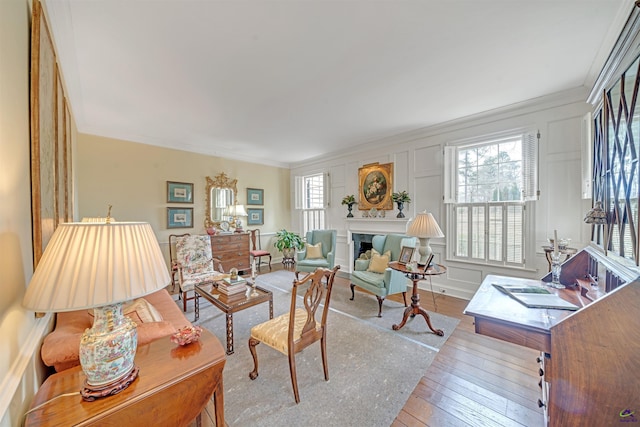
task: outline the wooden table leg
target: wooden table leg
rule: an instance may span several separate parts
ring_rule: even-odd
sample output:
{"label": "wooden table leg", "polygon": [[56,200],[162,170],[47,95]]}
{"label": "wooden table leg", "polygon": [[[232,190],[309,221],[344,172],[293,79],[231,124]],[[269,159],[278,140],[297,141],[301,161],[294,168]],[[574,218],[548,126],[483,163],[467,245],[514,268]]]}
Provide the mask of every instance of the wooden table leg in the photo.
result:
{"label": "wooden table leg", "polygon": [[410,315],[413,317],[418,314],[423,316],[430,330],[435,334],[439,336],[443,336],[444,332],[440,329],[434,329],[431,323],[430,318],[428,314],[420,305],[420,298],[418,290],[418,283],[421,277],[414,275],[412,279],[413,283],[412,297],[411,298],[412,302],[410,306],[405,309],[404,313],[403,318],[400,324],[394,324],[392,327],[393,330],[398,330],[402,328],[405,324],[407,320]]}
{"label": "wooden table leg", "polygon": [[226,316],[226,321],[227,343],[227,352],[226,350],[227,355],[230,355],[234,353],[234,347],[233,324],[233,313],[227,313]]}
{"label": "wooden table leg", "polygon": [[199,296],[198,292],[194,290],[194,322],[198,320],[199,318]]}
{"label": "wooden table leg", "polygon": [[220,375],[220,379],[216,388],[214,391],[213,398],[215,409],[215,418],[216,426],[220,426],[224,427],[226,426],[224,418],[224,408],[223,379]]}

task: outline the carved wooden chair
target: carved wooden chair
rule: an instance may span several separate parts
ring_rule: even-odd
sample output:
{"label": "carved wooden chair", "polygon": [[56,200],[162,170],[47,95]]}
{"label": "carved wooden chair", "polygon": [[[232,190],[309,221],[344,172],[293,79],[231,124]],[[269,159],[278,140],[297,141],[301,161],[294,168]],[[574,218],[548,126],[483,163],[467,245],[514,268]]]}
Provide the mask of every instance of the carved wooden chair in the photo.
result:
{"label": "carved wooden chair", "polygon": [[[320,342],[325,381],[329,380],[326,350],[326,326],[332,288],[335,275],[340,266],[339,265],[331,270],[319,268],[313,273],[308,273],[300,280],[294,280],[292,289],[290,311],[282,315],[255,326],[251,330],[251,336],[248,342],[250,351],[253,357],[254,368],[248,376],[253,380],[258,377],[258,360],[256,350],[256,346],[261,342],[288,356],[292,384],[296,403],[300,403],[295,360],[295,354],[317,341]],[[308,284],[303,298],[304,308],[296,307],[298,287]],[[324,304],[320,319],[316,318],[320,303]]]}
{"label": "carved wooden chair", "polygon": [[187,301],[193,299],[195,295],[188,298],[188,292],[193,291],[196,284],[216,281],[224,275],[220,271],[215,270],[214,263],[219,260],[213,258],[210,239],[210,235],[187,235],[176,238],[176,258],[179,277],[179,282],[181,297],[183,301],[183,310],[186,312]]}
{"label": "carved wooden chair", "polygon": [[261,246],[260,229],[252,229],[247,231],[250,233],[251,246],[250,255],[252,259],[252,263],[257,257],[257,266],[259,270],[262,263],[261,258],[268,256],[269,260],[268,264],[271,271],[271,260],[272,256],[270,252],[265,250],[261,250]]}
{"label": "carved wooden chair", "polygon": [[190,232],[178,235],[174,234],[169,235],[169,243],[170,265],[170,271],[172,286],[172,293],[175,289],[175,285],[179,283],[178,273],[179,275],[176,249],[176,242],[178,237],[190,236]]}

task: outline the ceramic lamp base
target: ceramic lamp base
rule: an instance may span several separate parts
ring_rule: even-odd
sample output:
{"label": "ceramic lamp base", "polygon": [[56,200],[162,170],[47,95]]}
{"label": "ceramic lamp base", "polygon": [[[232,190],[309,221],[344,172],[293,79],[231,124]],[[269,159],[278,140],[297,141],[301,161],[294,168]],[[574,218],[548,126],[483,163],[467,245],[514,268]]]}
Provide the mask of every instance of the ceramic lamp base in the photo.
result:
{"label": "ceramic lamp base", "polygon": [[82,398],[86,401],[93,401],[99,398],[105,397],[116,394],[125,389],[137,378],[139,371],[139,367],[134,366],[131,372],[124,377],[110,384],[98,386],[91,386],[86,380],[83,387],[80,392]]}
{"label": "ceramic lamp base", "polygon": [[[86,329],[81,339],[79,351],[80,363],[87,380],[87,388],[93,390],[113,389],[114,385],[121,390],[136,377],[130,378],[134,369],[134,359],[137,348],[137,334],[136,325],[130,318],[123,315],[122,302],[110,305],[94,308],[94,320],[92,328]],[[99,394],[107,395],[116,393],[100,391]]]}

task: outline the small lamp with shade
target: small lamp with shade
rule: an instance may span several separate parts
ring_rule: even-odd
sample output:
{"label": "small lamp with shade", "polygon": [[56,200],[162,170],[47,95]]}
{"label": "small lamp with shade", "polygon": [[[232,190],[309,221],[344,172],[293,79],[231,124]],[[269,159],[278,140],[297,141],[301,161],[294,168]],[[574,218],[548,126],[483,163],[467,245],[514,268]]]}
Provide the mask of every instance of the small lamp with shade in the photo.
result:
{"label": "small lamp with shade", "polygon": [[90,401],[120,392],[136,379],[139,369],[133,364],[137,348],[136,324],[123,314],[123,303],[152,293],[167,286],[171,281],[165,261],[154,233],[149,224],[141,222],[111,222],[108,217],[106,222],[65,223],[58,225],[37,266],[23,299],[23,307],[38,312],[63,312],[94,308],[94,325],[83,333],[79,350],[81,367],[86,377],[85,385],[80,392],[84,399]]}
{"label": "small lamp with shade", "polygon": [[432,252],[429,242],[430,238],[440,238],[444,237],[444,234],[440,228],[432,214],[425,211],[420,213],[419,213],[410,225],[407,233],[408,235],[418,237],[420,243],[419,250],[420,257],[418,264],[422,266],[425,265]]}

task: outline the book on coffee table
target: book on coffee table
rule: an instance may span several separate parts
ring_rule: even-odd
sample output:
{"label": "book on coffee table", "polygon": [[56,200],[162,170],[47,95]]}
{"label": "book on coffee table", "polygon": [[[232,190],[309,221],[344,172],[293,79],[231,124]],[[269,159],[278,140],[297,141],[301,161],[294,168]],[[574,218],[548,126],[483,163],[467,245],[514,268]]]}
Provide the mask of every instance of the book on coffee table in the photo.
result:
{"label": "book on coffee table", "polygon": [[245,292],[246,290],[247,281],[240,277],[234,281],[229,278],[225,278],[219,282],[218,287],[219,292],[224,293],[222,294],[230,295]]}
{"label": "book on coffee table", "polygon": [[569,310],[578,310],[579,307],[567,301],[545,288],[538,286],[501,285],[497,284],[493,284],[494,287],[513,298],[522,304],[529,308],[543,308]]}

